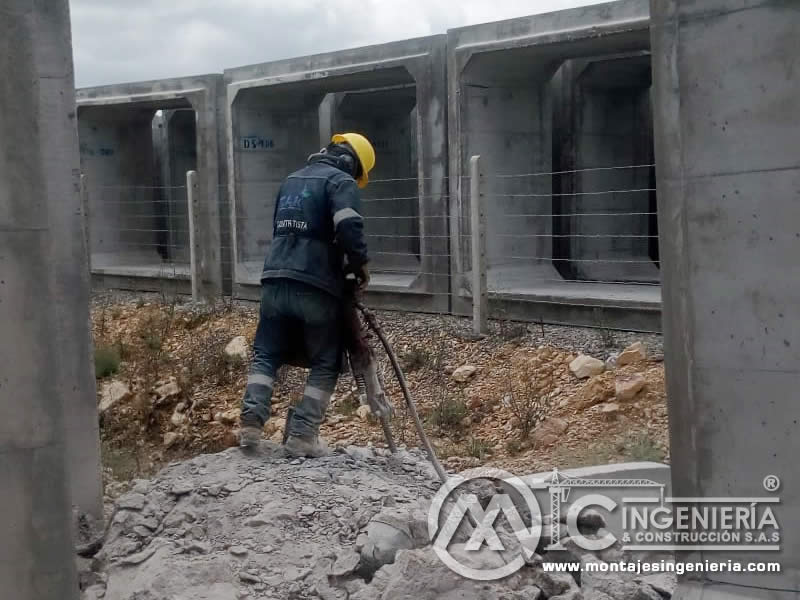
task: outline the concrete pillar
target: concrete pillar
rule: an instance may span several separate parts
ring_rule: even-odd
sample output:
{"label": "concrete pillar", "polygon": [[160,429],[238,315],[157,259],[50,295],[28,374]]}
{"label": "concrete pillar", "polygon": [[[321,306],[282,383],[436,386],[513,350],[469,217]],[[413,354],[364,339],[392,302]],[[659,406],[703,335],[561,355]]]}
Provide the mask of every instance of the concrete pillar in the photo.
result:
{"label": "concrete pillar", "polygon": [[0,551],[0,597],[21,600],[64,600],[78,597],[70,514],[70,498],[83,510],[101,515],[96,404],[90,359],[88,316],[89,279],[81,209],[71,41],[67,0],[36,1],[5,0],[0,7],[0,38],[6,51],[0,52],[0,337]]}
{"label": "concrete pillar", "polygon": [[782,563],[781,575],[738,575],[707,573],[701,580],[682,579],[676,599],[748,598],[797,599],[800,586],[800,479],[797,475],[797,453],[800,424],[797,391],[800,387],[800,201],[800,111],[799,40],[800,4],[783,0],[651,0],[656,145],[664,311],[663,319],[671,434],[673,488],[677,497],[766,496],[764,477],[775,474],[782,482],[775,514],[781,525],[781,552],[703,552],[701,558],[712,561],[774,561]]}

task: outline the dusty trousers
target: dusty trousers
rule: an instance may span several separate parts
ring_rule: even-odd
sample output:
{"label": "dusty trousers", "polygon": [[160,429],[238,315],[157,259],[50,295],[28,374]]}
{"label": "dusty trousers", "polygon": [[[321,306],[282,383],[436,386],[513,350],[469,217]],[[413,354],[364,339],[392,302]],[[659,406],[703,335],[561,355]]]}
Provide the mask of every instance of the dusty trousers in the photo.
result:
{"label": "dusty trousers", "polygon": [[262,426],[270,417],[273,388],[278,369],[285,364],[303,364],[307,359],[310,370],[302,399],[296,407],[289,428],[289,435],[309,436],[318,434],[341,369],[342,345],[341,322],[341,300],[319,288],[291,279],[271,279],[263,281],[259,322],[254,343],[254,355],[242,404],[241,419],[243,425]]}

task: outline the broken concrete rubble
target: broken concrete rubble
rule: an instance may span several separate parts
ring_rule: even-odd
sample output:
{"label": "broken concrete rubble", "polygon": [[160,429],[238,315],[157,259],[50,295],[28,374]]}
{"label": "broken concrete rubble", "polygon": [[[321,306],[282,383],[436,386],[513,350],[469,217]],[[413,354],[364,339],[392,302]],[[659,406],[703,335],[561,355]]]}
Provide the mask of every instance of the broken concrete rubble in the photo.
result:
{"label": "broken concrete rubble", "polygon": [[[582,590],[571,573],[545,574],[538,555],[515,574],[498,582],[471,581],[450,570],[431,549],[427,527],[429,499],[438,488],[433,470],[420,452],[402,450],[394,456],[368,448],[347,447],[328,457],[300,461],[288,460],[277,445],[263,441],[258,451],[247,455],[235,449],[170,465],[150,481],[136,481],[135,490],[120,497],[102,549],[91,564],[93,572],[84,577],[83,599],[127,600],[134,597],[155,600],[179,598],[206,599],[272,598],[364,600],[472,600],[502,598],[510,600],[574,600],[591,589],[596,599],[621,589],[630,599],[650,600],[652,592],[668,598],[669,582],[605,577],[589,578],[590,587]],[[513,535],[498,531],[505,550],[497,553],[484,546],[477,553],[464,549],[465,536],[458,532],[448,549],[461,563],[482,569],[502,564],[519,551]],[[577,523],[583,533],[601,535],[605,522],[600,514],[585,510]],[[496,488],[488,482],[474,482],[470,490],[484,503]],[[591,555],[580,560],[600,560]]]}

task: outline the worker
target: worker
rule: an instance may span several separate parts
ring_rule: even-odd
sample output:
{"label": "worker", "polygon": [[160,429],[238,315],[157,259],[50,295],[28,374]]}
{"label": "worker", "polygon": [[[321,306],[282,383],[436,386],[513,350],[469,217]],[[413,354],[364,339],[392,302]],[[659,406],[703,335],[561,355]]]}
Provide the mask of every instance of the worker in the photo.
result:
{"label": "worker", "polygon": [[277,195],[273,226],[273,240],[261,276],[262,292],[259,322],[254,343],[254,355],[243,399],[241,412],[240,447],[249,448],[259,444],[264,425],[271,415],[271,399],[278,369],[291,361],[294,352],[299,350],[307,359],[310,369],[301,402],[295,408],[288,429],[285,451],[293,457],[317,457],[327,454],[327,447],[318,434],[342,366],[342,299],[346,277],[352,272],[360,289],[364,290],[370,281],[367,248],[364,238],[359,189],[367,186],[369,173],[375,165],[375,152],[368,139],[357,133],[334,134],[329,145],[310,157],[303,168],[287,177]]}

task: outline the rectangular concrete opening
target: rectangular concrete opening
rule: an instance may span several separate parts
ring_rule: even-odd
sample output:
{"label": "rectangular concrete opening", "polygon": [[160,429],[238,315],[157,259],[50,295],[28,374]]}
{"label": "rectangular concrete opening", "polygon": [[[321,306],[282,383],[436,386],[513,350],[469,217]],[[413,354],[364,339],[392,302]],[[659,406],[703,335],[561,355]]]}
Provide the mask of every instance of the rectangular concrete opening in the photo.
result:
{"label": "rectangular concrete opening", "polygon": [[362,191],[362,208],[372,259],[373,286],[410,288],[419,273],[419,197],[417,171],[417,130],[416,89],[413,78],[403,67],[375,72],[350,74],[316,81],[257,86],[239,90],[232,106],[236,239],[236,278],[239,283],[257,285],[272,236],[272,221],[276,195],[284,178],[304,165],[309,155],[329,143],[332,132],[353,131],[367,136],[375,145],[377,160],[368,187]]}
{"label": "rectangular concrete opening", "polygon": [[112,276],[175,279],[189,279],[189,230],[186,179],[186,172],[197,168],[196,114],[187,99],[177,99],[168,101],[80,106],[78,112],[81,165],[88,191],[91,264],[93,273]]}
{"label": "rectangular concrete opening", "polygon": [[[630,168],[653,163],[652,121],[649,96],[650,66],[648,30],[643,29],[588,38],[473,53],[464,67],[460,80],[461,170],[467,175],[470,157],[479,153],[486,178],[488,288],[492,293],[518,297],[546,297],[560,300],[621,300],[659,302],[658,286],[621,286],[616,283],[654,283],[658,281],[653,167]],[[461,230],[469,234],[469,185],[466,179],[461,186]],[[461,263],[469,278],[470,243],[468,234],[460,240]]]}
{"label": "rectangular concrete opening", "polygon": [[557,134],[554,146],[555,170],[563,173],[554,178],[554,211],[559,215],[554,222],[555,237],[565,242],[555,248],[556,267],[565,279],[582,281],[658,283],[656,203],[652,115],[650,97],[651,73],[649,52],[565,61],[561,68],[561,112],[554,125]]}

